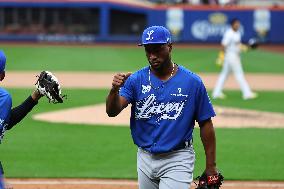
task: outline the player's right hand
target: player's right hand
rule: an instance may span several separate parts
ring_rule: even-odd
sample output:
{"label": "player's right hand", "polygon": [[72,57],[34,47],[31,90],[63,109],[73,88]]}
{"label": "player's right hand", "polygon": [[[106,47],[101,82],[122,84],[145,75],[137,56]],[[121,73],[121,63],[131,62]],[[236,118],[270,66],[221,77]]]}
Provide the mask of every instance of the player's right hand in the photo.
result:
{"label": "player's right hand", "polygon": [[127,79],[132,73],[128,72],[127,74],[121,73],[117,73],[114,77],[112,83],[112,89],[116,91],[118,91],[120,87],[122,87],[125,82]]}

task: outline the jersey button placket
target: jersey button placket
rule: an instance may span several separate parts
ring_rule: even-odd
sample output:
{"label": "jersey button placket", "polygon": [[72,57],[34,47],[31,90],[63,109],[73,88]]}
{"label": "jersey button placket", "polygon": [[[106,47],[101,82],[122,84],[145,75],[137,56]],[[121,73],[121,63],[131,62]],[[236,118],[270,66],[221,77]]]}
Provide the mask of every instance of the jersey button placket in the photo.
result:
{"label": "jersey button placket", "polygon": [[160,124],[157,120],[155,124],[157,126],[159,126]]}
{"label": "jersey button placket", "polygon": [[161,86],[159,93],[160,91],[160,99],[162,100],[164,97],[165,96],[164,91],[165,84],[163,83]]}

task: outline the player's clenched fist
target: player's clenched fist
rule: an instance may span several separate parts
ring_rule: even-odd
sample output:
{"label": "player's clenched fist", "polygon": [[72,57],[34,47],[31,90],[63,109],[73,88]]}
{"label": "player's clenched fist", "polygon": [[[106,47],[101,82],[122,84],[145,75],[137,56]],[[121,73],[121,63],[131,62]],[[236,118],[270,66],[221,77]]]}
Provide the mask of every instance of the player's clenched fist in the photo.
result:
{"label": "player's clenched fist", "polygon": [[112,88],[115,90],[119,90],[119,88],[123,86],[123,85],[127,79],[131,74],[132,73],[123,74],[125,73],[118,73],[114,76],[112,84]]}
{"label": "player's clenched fist", "polygon": [[113,77],[112,86],[112,87],[106,100],[106,113],[107,113],[109,117],[114,117],[118,115],[122,110],[124,108],[128,105],[128,101],[123,97],[120,96],[119,93],[120,88],[124,85],[125,82],[131,74],[132,73],[126,73],[128,74],[122,73],[118,73]]}

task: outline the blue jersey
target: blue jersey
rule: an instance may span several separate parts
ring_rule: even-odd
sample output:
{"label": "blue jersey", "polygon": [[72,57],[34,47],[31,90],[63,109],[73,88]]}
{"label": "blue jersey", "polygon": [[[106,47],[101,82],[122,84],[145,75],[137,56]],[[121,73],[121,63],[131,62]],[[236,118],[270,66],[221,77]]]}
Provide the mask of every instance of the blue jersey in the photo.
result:
{"label": "blue jersey", "polygon": [[128,102],[132,104],[131,110],[130,127],[133,140],[136,145],[152,153],[163,153],[171,151],[181,144],[192,139],[193,130],[196,121],[200,122],[215,116],[215,113],[202,80],[196,75],[182,66],[178,66],[178,69],[175,75],[167,81],[162,81],[149,71],[149,67],[146,67],[132,74],[126,81],[124,85],[120,90],[120,95],[126,98]]}
{"label": "blue jersey", "polygon": [[7,124],[8,124],[10,116],[12,105],[12,99],[10,95],[5,89],[1,88],[0,89],[0,143],[1,141],[3,136],[6,129],[5,129]]}

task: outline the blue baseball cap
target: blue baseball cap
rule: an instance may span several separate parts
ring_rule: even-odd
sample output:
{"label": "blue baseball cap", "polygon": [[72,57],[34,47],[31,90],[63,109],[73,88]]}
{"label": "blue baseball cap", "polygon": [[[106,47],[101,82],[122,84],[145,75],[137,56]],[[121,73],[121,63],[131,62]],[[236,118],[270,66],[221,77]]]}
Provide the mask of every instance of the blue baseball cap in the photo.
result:
{"label": "blue baseball cap", "polygon": [[0,52],[0,72],[1,74],[4,70],[5,72],[6,58],[6,57],[3,51],[1,49]]}
{"label": "blue baseball cap", "polygon": [[162,44],[171,43],[171,36],[170,31],[166,28],[162,26],[152,26],[145,29],[142,35],[141,42],[139,45],[140,46],[150,44]]}

